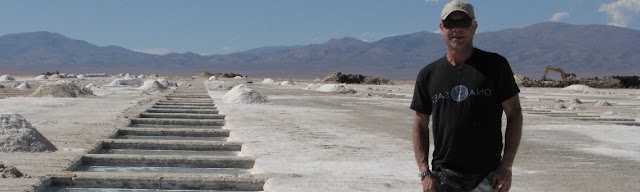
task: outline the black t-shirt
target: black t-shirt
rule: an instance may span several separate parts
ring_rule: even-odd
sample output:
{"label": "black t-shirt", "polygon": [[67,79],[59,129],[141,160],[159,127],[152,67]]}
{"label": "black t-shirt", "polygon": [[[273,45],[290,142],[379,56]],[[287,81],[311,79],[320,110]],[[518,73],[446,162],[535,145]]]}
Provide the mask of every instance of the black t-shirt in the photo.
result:
{"label": "black t-shirt", "polygon": [[485,174],[496,169],[500,162],[503,145],[502,141],[501,122],[503,109],[500,103],[514,96],[520,91],[514,80],[512,71],[507,60],[498,54],[475,49],[471,57],[467,59],[461,67],[455,67],[444,57],[424,67],[417,76],[413,99],[410,108],[420,113],[432,116],[433,135],[435,148],[433,154],[432,168],[436,168],[440,166],[459,172],[473,174]]}

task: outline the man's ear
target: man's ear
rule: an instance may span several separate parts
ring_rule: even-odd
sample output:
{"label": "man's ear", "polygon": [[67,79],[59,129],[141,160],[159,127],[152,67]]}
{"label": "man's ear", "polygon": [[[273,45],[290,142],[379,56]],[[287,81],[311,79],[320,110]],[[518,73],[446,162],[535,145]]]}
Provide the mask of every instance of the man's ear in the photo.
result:
{"label": "man's ear", "polygon": [[443,22],[440,22],[439,27],[441,34],[444,28],[443,24],[441,23]]}
{"label": "man's ear", "polygon": [[473,21],[472,26],[471,26],[473,30],[474,35],[475,33],[475,32],[478,26],[477,21]]}

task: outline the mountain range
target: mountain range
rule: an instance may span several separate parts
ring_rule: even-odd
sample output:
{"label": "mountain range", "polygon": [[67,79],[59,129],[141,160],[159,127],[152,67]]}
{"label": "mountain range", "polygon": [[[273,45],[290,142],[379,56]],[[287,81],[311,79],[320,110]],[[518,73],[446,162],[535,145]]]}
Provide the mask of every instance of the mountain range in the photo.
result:
{"label": "mountain range", "polygon": [[[191,53],[156,55],[137,52],[116,46],[97,46],[81,40],[70,39],[60,34],[48,32],[33,32],[4,35],[0,37],[0,72],[39,73],[50,71],[58,71],[68,73],[117,73],[177,75],[194,75],[202,71],[217,72],[230,72],[257,77],[303,78],[323,77],[335,71],[381,77],[389,79],[399,79],[412,80],[421,68],[444,55],[446,51],[441,35],[423,31],[410,34],[389,37],[373,42],[366,42],[353,38],[335,38],[321,44],[264,47],[228,54],[202,55]],[[541,77],[546,65],[551,65],[582,76],[639,75],[640,69],[640,31],[631,29],[605,25],[576,25],[554,22],[544,22],[521,28],[479,33],[474,37],[474,45],[483,50],[499,53],[508,59],[514,72],[535,78]]]}

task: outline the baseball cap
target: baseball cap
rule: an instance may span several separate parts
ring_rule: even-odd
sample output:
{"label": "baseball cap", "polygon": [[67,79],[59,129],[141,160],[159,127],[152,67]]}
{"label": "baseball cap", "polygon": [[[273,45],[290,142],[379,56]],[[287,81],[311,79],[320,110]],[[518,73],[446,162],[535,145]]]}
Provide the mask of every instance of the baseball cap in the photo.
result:
{"label": "baseball cap", "polygon": [[445,20],[449,15],[450,14],[455,11],[460,11],[466,13],[471,19],[475,20],[475,16],[473,6],[470,4],[460,0],[452,0],[452,1],[446,4],[443,9],[441,15],[441,20]]}

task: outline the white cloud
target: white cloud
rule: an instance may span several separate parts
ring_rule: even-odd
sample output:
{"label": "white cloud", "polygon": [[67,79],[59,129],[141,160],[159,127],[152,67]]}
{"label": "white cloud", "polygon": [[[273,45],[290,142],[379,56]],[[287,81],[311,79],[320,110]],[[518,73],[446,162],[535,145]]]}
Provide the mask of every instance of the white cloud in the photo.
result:
{"label": "white cloud", "polygon": [[440,34],[441,34],[441,30],[439,29],[435,30],[434,29],[433,33]]}
{"label": "white cloud", "polygon": [[557,12],[559,13],[555,13],[549,20],[553,22],[561,22],[570,16],[571,15],[567,12]]}
{"label": "white cloud", "polygon": [[235,51],[235,49],[229,46],[225,46],[220,49],[224,52],[230,52]]}
{"label": "white cloud", "polygon": [[371,34],[373,33],[365,32],[361,34],[360,33],[360,37],[359,39],[366,42],[370,42],[378,35]]}
{"label": "white cloud", "polygon": [[133,49],[133,51],[145,53],[158,55],[162,55],[167,54],[173,52],[169,49],[165,48],[144,48],[140,49]]}
{"label": "white cloud", "polygon": [[623,27],[627,27],[627,26],[634,12],[636,14],[640,13],[640,0],[615,0],[617,1],[607,4],[602,4],[598,11],[607,13],[609,16],[609,20],[608,24],[610,25]]}

